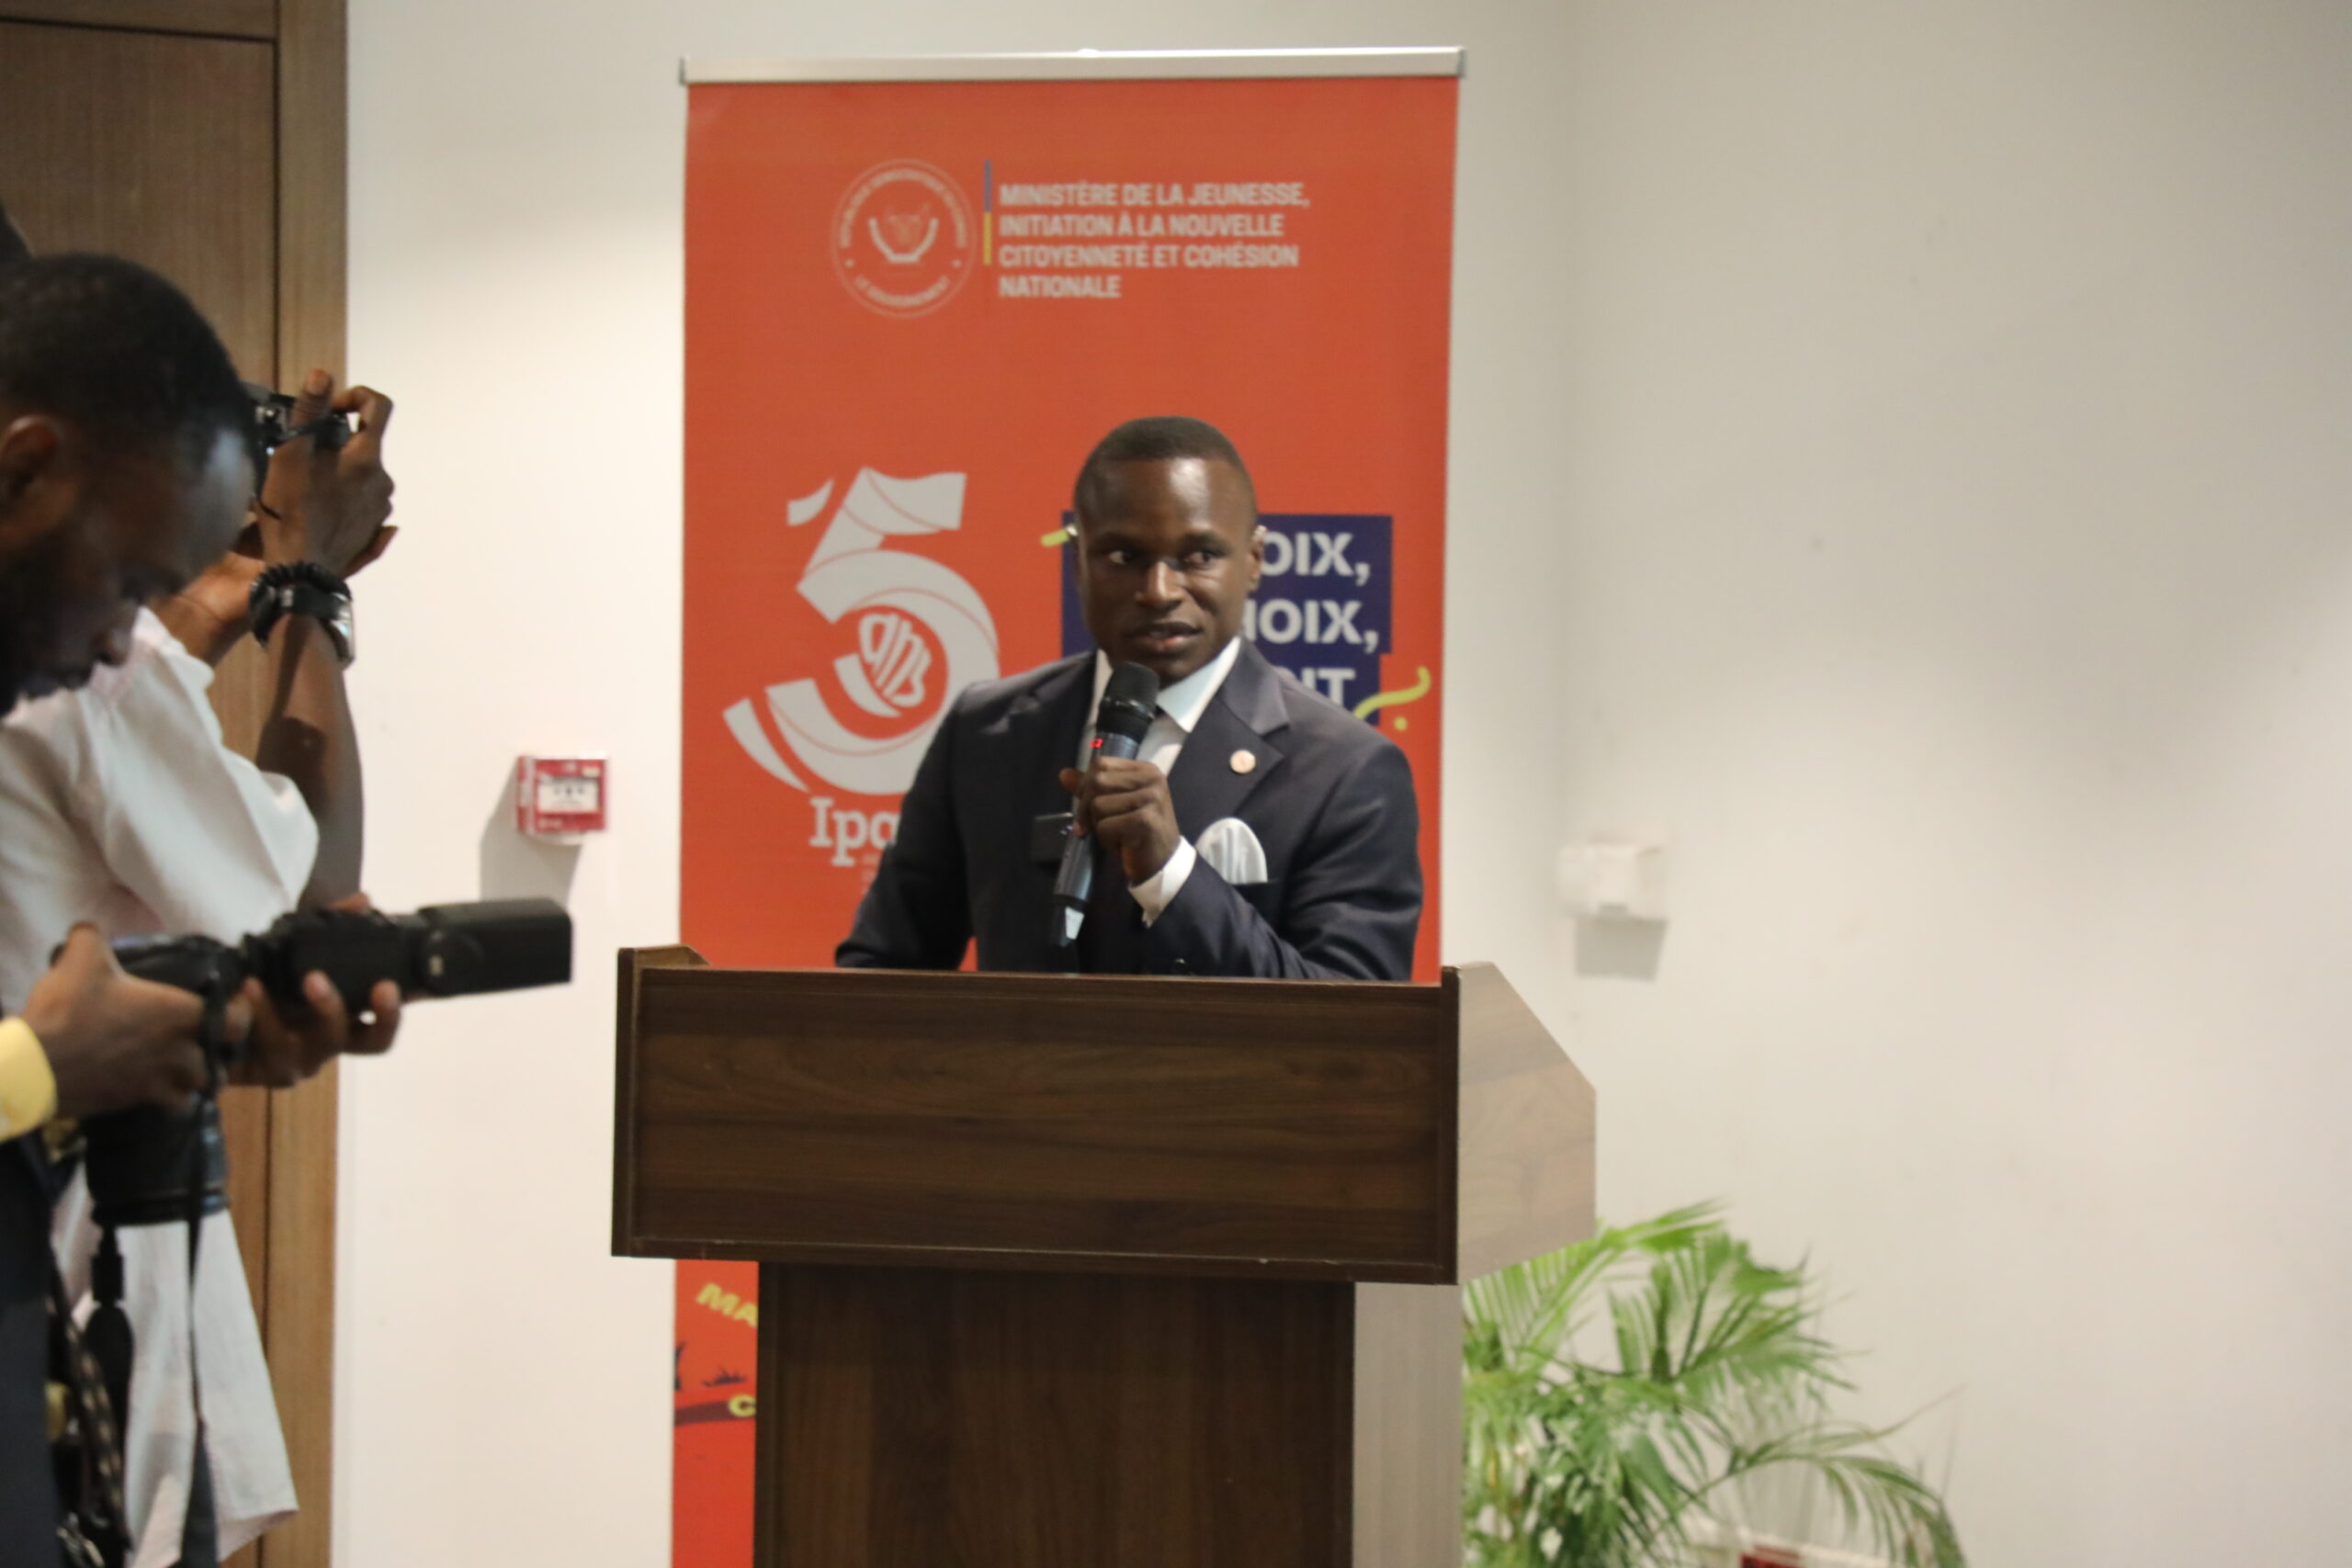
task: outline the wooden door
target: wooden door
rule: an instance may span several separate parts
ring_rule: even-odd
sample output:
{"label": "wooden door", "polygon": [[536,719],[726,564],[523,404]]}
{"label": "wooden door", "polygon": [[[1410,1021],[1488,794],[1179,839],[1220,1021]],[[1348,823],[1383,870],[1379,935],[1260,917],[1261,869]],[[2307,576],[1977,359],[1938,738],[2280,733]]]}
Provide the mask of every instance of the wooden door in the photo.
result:
{"label": "wooden door", "polygon": [[[245,378],[291,389],[312,364],[343,373],[345,43],[344,0],[0,0],[0,199],[37,251],[95,250],[130,256],[174,278],[215,323]],[[231,1149],[232,1210],[263,1328],[301,1506],[300,1517],[238,1559],[263,1568],[317,1568],[329,1561],[336,1084],[332,1070],[296,1092],[232,1091],[222,1100]],[[222,664],[213,695],[231,745],[251,753],[266,703],[258,652],[248,643]]]}

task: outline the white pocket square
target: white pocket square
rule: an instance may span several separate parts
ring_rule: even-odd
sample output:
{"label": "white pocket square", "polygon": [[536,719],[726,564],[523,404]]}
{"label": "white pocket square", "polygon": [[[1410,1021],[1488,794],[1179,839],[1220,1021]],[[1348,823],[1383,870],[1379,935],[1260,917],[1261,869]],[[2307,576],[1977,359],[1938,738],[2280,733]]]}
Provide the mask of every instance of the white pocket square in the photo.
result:
{"label": "white pocket square", "polygon": [[1194,846],[1198,857],[1213,867],[1228,885],[1238,886],[1265,884],[1268,878],[1268,863],[1263,847],[1250,828],[1239,818],[1228,818],[1216,821],[1204,829]]}

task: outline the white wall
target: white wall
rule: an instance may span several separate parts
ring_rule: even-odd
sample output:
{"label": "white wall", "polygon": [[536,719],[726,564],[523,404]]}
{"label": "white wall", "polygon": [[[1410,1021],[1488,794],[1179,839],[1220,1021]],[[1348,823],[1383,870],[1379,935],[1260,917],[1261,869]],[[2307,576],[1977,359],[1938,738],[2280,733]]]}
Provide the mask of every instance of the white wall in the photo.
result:
{"label": "white wall", "polygon": [[[2352,1094],[2352,13],[2338,4],[1424,3],[1148,6],[1119,0],[809,5],[361,1],[354,6],[352,365],[402,400],[392,440],[407,534],[364,595],[374,893],[390,904],[470,895],[483,879],[481,827],[518,750],[579,745],[617,759],[617,828],[572,868],[583,977],[570,992],[420,1010],[396,1057],[347,1073],[338,1534],[344,1564],[658,1563],[666,1551],[668,1269],[605,1258],[611,947],[675,934],[681,135],[676,57],[1109,46],[1449,42],[1466,44],[1456,320],[1445,950],[1501,960],[1601,1087],[1603,1208],[1620,1218],[1718,1194],[1759,1245],[1824,1269],[1874,1414],[1956,1396],[1922,1427],[1979,1562],[2006,1565],[2337,1560],[2351,1382],[2344,1114]],[[1569,837],[1656,829],[1675,840],[1674,917],[1648,977],[1557,918],[1548,863]],[[492,886],[562,874],[493,849]]]}

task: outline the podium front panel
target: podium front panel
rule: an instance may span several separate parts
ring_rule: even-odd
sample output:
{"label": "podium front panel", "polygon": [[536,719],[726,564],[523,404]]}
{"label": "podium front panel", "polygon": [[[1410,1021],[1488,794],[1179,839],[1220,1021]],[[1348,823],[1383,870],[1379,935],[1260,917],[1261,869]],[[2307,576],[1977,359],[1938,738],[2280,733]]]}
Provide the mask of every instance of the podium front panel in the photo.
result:
{"label": "podium front panel", "polygon": [[851,971],[748,971],[630,965],[625,953],[615,1242],[622,1254],[787,1261],[1425,1282],[1450,1280],[1455,1256],[1456,1064],[1452,996],[1442,987]]}
{"label": "podium front panel", "polygon": [[762,1269],[759,1568],[1351,1568],[1352,1292],[1347,1283],[962,1270],[801,1269],[775,1264]]}

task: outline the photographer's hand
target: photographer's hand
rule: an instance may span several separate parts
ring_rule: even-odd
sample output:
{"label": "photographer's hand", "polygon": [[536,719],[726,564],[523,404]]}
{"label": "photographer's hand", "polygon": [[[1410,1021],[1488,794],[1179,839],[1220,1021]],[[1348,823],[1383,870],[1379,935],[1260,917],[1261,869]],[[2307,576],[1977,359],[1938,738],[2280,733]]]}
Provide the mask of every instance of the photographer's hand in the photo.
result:
{"label": "photographer's hand", "polygon": [[[260,513],[253,513],[257,521],[245,525],[235,549],[204,568],[187,587],[148,604],[184,648],[216,669],[252,628],[252,595],[254,579],[262,573]],[[390,548],[401,530],[386,522],[350,564],[340,570],[345,579],[352,579]]]}
{"label": "photographer's hand", "polygon": [[[323,973],[313,971],[303,978],[303,1005],[281,1010],[255,979],[247,982],[240,999],[251,1009],[252,1021],[244,1060],[229,1075],[232,1082],[286,1089],[309,1079],[336,1055],[347,1054],[376,1055],[390,1049],[398,1031],[402,1001],[398,986],[389,980],[379,982],[369,996],[369,1013],[354,1021],[336,988]],[[368,908],[369,901],[362,895],[338,901],[335,908]]]}
{"label": "photographer's hand", "polygon": [[[79,1119],[149,1103],[175,1109],[206,1083],[205,1060],[198,1043],[205,1009],[200,998],[187,991],[127,976],[117,963],[110,946],[95,926],[84,922],[74,927],[54,966],[33,987],[21,1015],[40,1040],[56,1082],[58,1114]],[[250,1020],[247,1009],[232,1001],[226,1023],[231,1039],[242,1036]]]}
{"label": "photographer's hand", "polygon": [[296,426],[310,423],[330,409],[352,416],[355,429],[339,448],[324,448],[310,435],[285,444],[272,456],[262,491],[259,527],[263,560],[269,564],[312,561],[346,578],[380,554],[396,530],[388,525],[394,484],[382,464],[382,437],[392,412],[391,400],[370,389],[354,386],[336,394],[333,377],[323,369],[313,369],[289,416]]}
{"label": "photographer's hand", "polygon": [[232,1083],[289,1088],[311,1078],[334,1057],[346,1054],[375,1055],[390,1049],[397,1032],[401,1010],[400,988],[390,980],[379,982],[370,997],[370,1013],[354,1021],[332,982],[316,971],[304,977],[304,1007],[280,1011],[258,981],[249,981],[241,998],[253,1010],[245,1059],[227,1076]]}
{"label": "photographer's hand", "polygon": [[[268,651],[270,705],[259,733],[253,761],[295,783],[319,828],[320,844],[301,902],[309,908],[357,890],[364,829],[364,795],[358,746],[339,657],[324,625],[306,615],[289,615],[274,631]],[[285,443],[272,456],[257,523],[263,558],[272,566],[309,562],[347,577],[383,551],[395,531],[386,525],[393,485],[381,462],[381,443],[393,408],[390,400],[367,388],[352,388],[334,395],[334,378],[323,369],[313,370],[291,413],[298,424],[309,423],[330,406],[356,416],[356,428],[339,448],[322,448],[311,435]]]}

